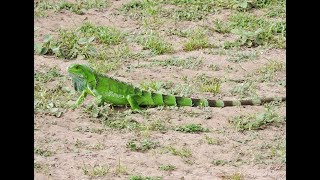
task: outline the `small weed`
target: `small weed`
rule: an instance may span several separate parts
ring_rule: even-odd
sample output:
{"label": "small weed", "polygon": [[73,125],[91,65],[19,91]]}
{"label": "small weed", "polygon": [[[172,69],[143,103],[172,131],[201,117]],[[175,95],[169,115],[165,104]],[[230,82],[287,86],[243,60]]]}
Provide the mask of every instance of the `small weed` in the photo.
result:
{"label": "small weed", "polygon": [[190,36],[187,42],[183,45],[183,49],[186,51],[191,51],[201,49],[212,47],[214,47],[214,45],[210,44],[205,31],[201,29],[195,29],[191,35]]}
{"label": "small weed", "polygon": [[62,10],[66,10],[72,12],[76,14],[82,15],[84,14],[84,10],[86,10],[94,8],[101,9],[105,8],[109,5],[108,4],[107,0],[76,0],[74,3],[63,0],[57,3],[57,2],[49,0],[39,0],[41,1],[36,1],[34,4],[34,16],[37,17],[43,17],[46,15],[46,11],[51,10],[58,12]]}
{"label": "small weed", "polygon": [[165,171],[172,171],[176,169],[176,166],[169,164],[165,165],[163,165],[159,166],[159,169]]}
{"label": "small weed", "polygon": [[188,133],[192,133],[207,132],[210,130],[206,128],[204,128],[199,124],[185,124],[187,125],[183,125],[176,128],[174,129],[177,131]]}
{"label": "small weed", "polygon": [[213,71],[219,71],[221,69],[218,65],[214,64],[210,64],[208,68],[212,70]]}
{"label": "small weed", "polygon": [[220,143],[220,141],[211,137],[210,137],[207,135],[205,135],[205,139],[209,145],[219,145]]}
{"label": "small weed", "polygon": [[102,177],[108,174],[109,172],[109,168],[104,166],[98,165],[91,166],[89,165],[84,165],[82,168],[84,175],[86,175],[92,177]]}
{"label": "small weed", "polygon": [[[69,59],[73,59],[77,58],[82,59],[94,59],[105,60],[109,58],[109,57],[108,54],[117,55],[118,51],[117,53],[114,49],[113,52],[106,51],[109,53],[106,54],[105,49],[108,49],[108,45],[116,45],[123,41],[123,34],[118,30],[114,28],[110,27],[100,26],[96,26],[86,21],[83,25],[75,29],[61,29],[57,38],[53,38],[53,36],[49,35],[45,35],[43,42],[39,43],[35,43],[34,50],[36,54],[45,55],[54,55],[60,58]],[[104,49],[102,52],[100,49]],[[120,54],[121,56],[125,54]]]}
{"label": "small weed", "polygon": [[216,166],[223,166],[229,162],[225,160],[212,160],[214,161],[210,162]]}
{"label": "small weed", "polygon": [[68,10],[77,14],[81,14],[80,15],[84,14],[84,10],[93,9],[93,8],[102,9],[107,7],[108,5],[108,1],[106,0],[78,0],[74,3],[73,3],[65,1],[60,2],[59,7],[58,5],[57,11],[61,11],[63,9]]}
{"label": "small weed", "polygon": [[126,146],[132,151],[146,152],[147,151],[151,149],[154,149],[159,146],[158,143],[154,142],[149,139],[144,139],[138,143],[134,140],[130,140],[127,144]]}
{"label": "small weed", "polygon": [[146,5],[146,1],[134,0],[131,1],[123,5],[121,9],[122,10],[127,12],[131,10],[142,10],[144,9]]}
{"label": "small weed", "polygon": [[173,86],[173,82],[169,81],[165,82],[159,81],[145,81],[140,84],[140,87],[142,90],[155,92],[162,93],[168,92],[167,91],[167,90],[172,88]]}
{"label": "small weed", "polygon": [[96,150],[101,150],[105,149],[105,144],[101,143],[98,143],[92,146],[90,146],[86,149],[91,150],[93,150],[98,151]]}
{"label": "small weed", "polygon": [[167,128],[165,122],[160,120],[155,120],[157,121],[153,121],[146,126],[146,129],[153,131],[167,132],[166,131],[168,130],[168,126]]}
{"label": "small weed", "polygon": [[40,155],[40,156],[49,157],[53,155],[54,153],[51,151],[46,149],[38,148],[35,147],[34,149],[34,153]]}
{"label": "small weed", "polygon": [[119,10],[123,12],[130,17],[136,20],[140,20],[146,17],[153,17],[153,19],[157,19],[155,17],[159,14],[161,10],[159,6],[158,7],[159,3],[158,2],[153,0],[149,1],[143,0],[133,0],[123,5]]}
{"label": "small weed", "polygon": [[266,14],[267,17],[272,17],[270,18],[274,17],[285,18],[286,16],[286,7],[284,6],[274,6],[276,7],[269,8],[268,12]]}
{"label": "small weed", "polygon": [[108,45],[114,45],[118,44],[122,41],[124,36],[121,31],[118,30],[112,27],[100,26],[96,26],[93,24],[89,22],[85,22],[78,30],[80,32],[84,34],[86,38],[87,37],[95,37],[100,43]]}
{"label": "small weed", "polygon": [[270,153],[271,157],[279,159],[281,163],[286,163],[286,144],[285,140],[280,142],[279,142],[275,145],[270,148]]}
{"label": "small weed", "polygon": [[212,0],[197,0],[193,1],[185,0],[169,0],[171,1],[167,1],[171,4],[176,5],[180,7],[179,9],[173,11],[173,13],[172,17],[177,20],[184,21],[198,21],[206,18],[209,14],[213,14],[215,11],[215,9],[214,4]]}
{"label": "small weed", "polygon": [[199,59],[195,57],[187,57],[186,59],[182,59],[177,57],[173,57],[163,60],[156,60],[151,64],[157,65],[164,66],[162,67],[173,66],[182,67],[188,69],[193,69],[197,70],[202,64],[202,59]]}
{"label": "small weed", "polygon": [[40,173],[42,173],[48,175],[49,173],[49,165],[47,164],[42,164],[35,162],[34,163],[34,168],[35,172]]}
{"label": "small weed", "polygon": [[89,114],[90,114],[91,117],[98,118],[103,118],[101,119],[106,120],[109,116],[110,115],[112,110],[111,109],[109,104],[104,103],[103,105],[99,106],[98,103],[92,103],[88,105],[87,105],[84,111],[85,112]]}
{"label": "small weed", "polygon": [[256,47],[262,45],[263,45],[266,40],[266,39],[263,29],[259,29],[255,31],[249,31],[237,29],[234,29],[230,31],[232,32],[232,33],[237,35],[240,37],[234,42],[226,42],[224,45],[225,48],[234,47],[239,47],[243,46],[250,47]]}
{"label": "small weed", "polygon": [[228,42],[228,41],[224,43],[224,48],[237,47],[243,46],[250,47],[255,47],[263,45],[270,45],[279,48],[285,48],[286,44],[285,45],[286,39],[286,21],[268,21],[263,18],[259,18],[249,13],[241,13],[243,12],[234,14],[230,18],[230,22],[228,22],[226,26],[227,26],[231,29],[231,33],[240,36],[237,40],[233,42]]}
{"label": "small weed", "polygon": [[255,96],[256,96],[256,90],[257,86],[256,85],[254,82],[255,81],[247,81],[243,83],[240,83],[242,84],[236,86],[230,91],[232,95],[237,95],[242,98],[244,97]]}
{"label": "small weed", "polygon": [[261,81],[271,81],[276,77],[276,73],[281,71],[285,70],[285,64],[282,62],[281,62],[274,60],[270,60],[261,68],[256,71],[256,74],[263,75],[258,79]]}
{"label": "small weed", "polygon": [[191,84],[179,84],[175,85],[172,89],[169,90],[169,94],[171,94],[184,97],[188,97],[194,93],[195,92],[194,88],[189,85]]}
{"label": "small weed", "polygon": [[78,139],[77,139],[74,145],[76,148],[86,148],[84,147],[88,144],[87,143]]}
{"label": "small weed", "polygon": [[272,124],[275,125],[279,124],[284,122],[284,119],[279,116],[276,112],[275,106],[277,102],[273,102],[265,105],[265,110],[262,112],[257,114],[253,114],[245,116],[237,116],[233,118],[233,119],[228,122],[230,122],[235,126],[238,131],[253,130],[257,130],[266,128],[267,126]]}
{"label": "small weed", "polygon": [[114,117],[111,117],[108,119],[104,121],[104,125],[112,129],[124,129],[132,131],[133,130],[138,130],[142,128],[140,124],[137,122],[133,120],[126,118],[122,118],[118,116]]}
{"label": "small weed", "polygon": [[214,20],[214,30],[219,33],[225,34],[226,33],[230,33],[231,29],[230,30],[230,26],[226,25],[226,23],[222,23],[224,22],[220,20],[216,20],[215,22]]}
{"label": "small weed", "polygon": [[59,39],[55,40],[51,35],[46,35],[44,39],[43,43],[35,43],[35,49],[34,49],[37,54],[44,55],[50,55],[54,54],[56,56],[60,58],[71,59],[73,59],[80,55],[81,56],[88,58],[95,55],[96,53],[96,49],[93,45],[93,43],[94,37],[88,38],[81,38],[78,33],[70,30],[60,30],[59,35]]}
{"label": "small weed", "polygon": [[161,180],[164,178],[160,177],[156,177],[144,176],[138,175],[135,175],[131,176],[127,179],[132,180]]}
{"label": "small weed", "polygon": [[40,83],[45,83],[50,82],[56,80],[56,78],[61,77],[63,76],[61,75],[57,66],[54,66],[56,67],[51,68],[45,72],[37,71],[34,72],[34,77],[35,81],[42,82]]}
{"label": "small weed", "polygon": [[193,32],[189,29],[168,29],[167,32],[169,35],[174,35],[182,37],[187,37]]}
{"label": "small weed", "polygon": [[249,60],[253,60],[257,58],[258,56],[256,52],[238,52],[234,54],[233,53],[231,57],[227,58],[227,61],[234,62],[234,63],[245,62]]}
{"label": "small weed", "polygon": [[128,170],[127,166],[125,166],[121,165],[121,162],[119,157],[118,162],[116,169],[116,173],[118,176],[122,174],[128,175],[129,173],[128,174]]}
{"label": "small weed", "polygon": [[152,31],[149,32],[145,35],[137,38],[138,43],[142,45],[144,49],[149,49],[155,54],[159,55],[167,53],[171,53],[173,52],[173,48],[172,44],[168,43],[162,39],[165,39],[158,34]]}
{"label": "small weed", "polygon": [[188,158],[192,156],[192,151],[190,149],[186,148],[182,147],[184,148],[178,149],[177,148],[170,146],[166,147],[165,149],[173,155],[179,156],[183,158]]}
{"label": "small weed", "polygon": [[54,5],[53,2],[46,0],[38,0],[40,1],[35,1],[34,4],[34,17],[45,17],[47,13],[45,12],[50,9],[54,9]]}
{"label": "small weed", "polygon": [[237,172],[229,176],[228,177],[227,179],[234,180],[243,180],[244,179],[243,175]]}
{"label": "small weed", "polygon": [[205,74],[201,74],[203,75],[199,75],[196,79],[196,82],[199,84],[200,92],[210,92],[214,94],[215,95],[220,93],[221,85],[221,80],[217,78],[211,78],[205,75]]}
{"label": "small weed", "polygon": [[111,59],[106,58],[108,57],[103,57],[109,60],[100,60],[92,59],[94,58],[87,60],[89,61],[89,65],[93,68],[99,73],[103,73],[102,74],[119,69],[122,64],[121,63],[117,58]]}
{"label": "small weed", "polygon": [[[34,105],[35,113],[38,113],[52,115],[59,117],[61,116],[63,112],[63,108],[68,108],[68,101],[69,101],[73,98],[73,94],[71,90],[63,86],[64,85],[64,81],[63,79],[59,79],[58,81],[53,87],[49,88],[45,87],[42,83],[37,83],[37,80],[34,86]],[[37,78],[41,78],[39,73]],[[42,80],[46,81],[46,78],[42,79]]]}

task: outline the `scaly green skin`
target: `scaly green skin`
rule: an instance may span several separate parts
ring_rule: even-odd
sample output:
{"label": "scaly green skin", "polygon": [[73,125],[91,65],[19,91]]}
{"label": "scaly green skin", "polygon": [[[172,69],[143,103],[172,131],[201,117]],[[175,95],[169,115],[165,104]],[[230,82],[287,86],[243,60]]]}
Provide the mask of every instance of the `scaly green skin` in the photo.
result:
{"label": "scaly green skin", "polygon": [[266,98],[258,100],[248,100],[232,101],[214,100],[198,99],[185,97],[181,97],[170,95],[164,95],[147,91],[145,91],[131,85],[97,73],[92,69],[85,65],[75,64],[69,65],[68,71],[71,77],[75,90],[83,92],[74,105],[75,108],[80,105],[88,94],[92,95],[97,98],[98,102],[101,103],[105,102],[110,103],[114,105],[130,105],[133,111],[139,111],[141,106],[165,106],[163,105],[172,106],[198,106],[223,107],[229,106],[252,105],[258,105],[269,102],[274,101],[284,101],[287,99],[285,97],[281,98]]}

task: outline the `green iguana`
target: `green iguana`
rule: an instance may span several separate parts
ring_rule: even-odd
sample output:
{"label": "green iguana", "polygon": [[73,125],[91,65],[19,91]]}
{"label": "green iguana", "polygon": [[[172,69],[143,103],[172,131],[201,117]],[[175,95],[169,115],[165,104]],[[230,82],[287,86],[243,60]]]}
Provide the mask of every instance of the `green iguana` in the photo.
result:
{"label": "green iguana", "polygon": [[68,71],[71,77],[74,87],[76,91],[81,91],[82,93],[73,106],[74,108],[80,105],[88,94],[92,95],[97,98],[98,102],[101,103],[106,102],[115,105],[130,105],[133,111],[139,111],[141,106],[185,106],[224,107],[228,106],[251,105],[258,105],[269,102],[274,101],[284,101],[287,99],[285,97],[281,98],[265,98],[257,100],[236,100],[232,101],[200,99],[184,97],[180,97],[172,95],[165,95],[157,93],[142,90],[134,86],[117,80],[107,76],[96,73],[93,69],[85,65],[73,64],[68,67]]}

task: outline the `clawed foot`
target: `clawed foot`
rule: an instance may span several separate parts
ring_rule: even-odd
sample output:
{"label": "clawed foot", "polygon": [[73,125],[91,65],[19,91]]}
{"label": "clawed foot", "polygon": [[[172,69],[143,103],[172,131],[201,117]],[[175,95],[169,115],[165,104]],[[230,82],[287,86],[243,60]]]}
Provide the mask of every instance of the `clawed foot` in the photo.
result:
{"label": "clawed foot", "polygon": [[139,109],[132,109],[132,113],[135,114],[139,114],[143,113],[143,111]]}

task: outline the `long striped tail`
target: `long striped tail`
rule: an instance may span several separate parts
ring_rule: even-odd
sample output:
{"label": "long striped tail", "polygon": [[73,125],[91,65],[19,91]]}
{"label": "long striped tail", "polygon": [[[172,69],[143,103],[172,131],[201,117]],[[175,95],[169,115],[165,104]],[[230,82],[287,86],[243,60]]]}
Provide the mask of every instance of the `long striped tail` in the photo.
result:
{"label": "long striped tail", "polygon": [[193,98],[177,97],[176,95],[176,102],[177,106],[198,106],[221,107],[233,106],[252,105],[259,105],[267,103],[274,101],[286,101],[286,97],[276,98],[266,98],[247,100],[213,100],[201,99]]}

